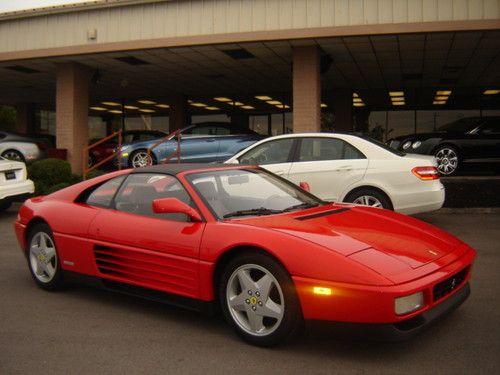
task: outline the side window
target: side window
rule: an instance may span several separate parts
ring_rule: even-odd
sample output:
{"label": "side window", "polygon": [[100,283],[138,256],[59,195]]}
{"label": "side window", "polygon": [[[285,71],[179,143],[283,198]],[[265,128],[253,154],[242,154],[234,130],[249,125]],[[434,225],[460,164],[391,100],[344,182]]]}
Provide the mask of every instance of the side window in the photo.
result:
{"label": "side window", "polygon": [[153,200],[164,198],[176,198],[189,205],[193,204],[189,195],[180,182],[174,177],[169,175],[148,173],[143,173],[139,174],[131,174],[123,184],[115,198],[115,208],[120,211],[138,215],[178,221],[189,221],[188,216],[184,214],[158,214],[153,212],[152,205]]}
{"label": "side window", "polygon": [[107,181],[89,193],[87,197],[84,201],[87,204],[93,206],[105,208],[111,208],[112,201],[115,194],[125,177],[124,176],[120,176]]}
{"label": "side window", "polygon": [[134,134],[132,133],[128,133],[123,136],[122,143],[130,143],[134,141]]}
{"label": "side window", "polygon": [[230,128],[228,127],[227,127],[220,126],[216,127],[216,134],[219,135],[227,135],[231,134]]}
{"label": "side window", "polygon": [[364,157],[358,150],[346,142],[340,139],[326,138],[305,138],[302,139],[299,157],[299,161],[303,162],[308,161],[338,160],[345,159],[360,159]]}
{"label": "side window", "polygon": [[191,133],[189,134],[198,135],[215,135],[216,133],[216,128],[212,126],[202,126],[198,127],[195,127],[193,128]]}
{"label": "side window", "polygon": [[492,135],[499,135],[500,133],[500,118],[489,118],[481,127],[480,133],[487,135],[491,134]]}
{"label": "side window", "polygon": [[242,164],[262,164],[262,165],[288,162],[290,153],[295,138],[289,138],[287,139],[282,139],[264,143],[254,148],[239,158],[239,162]]}

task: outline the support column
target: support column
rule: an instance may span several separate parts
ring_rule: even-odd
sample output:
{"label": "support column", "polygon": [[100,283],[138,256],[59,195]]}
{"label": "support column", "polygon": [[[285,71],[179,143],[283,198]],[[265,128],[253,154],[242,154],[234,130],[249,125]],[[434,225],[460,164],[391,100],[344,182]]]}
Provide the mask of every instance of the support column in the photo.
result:
{"label": "support column", "polygon": [[170,107],[169,124],[169,131],[172,132],[178,129],[184,128],[187,124],[187,104],[185,96],[178,96],[169,100]]}
{"label": "support column", "polygon": [[321,113],[320,109],[321,99],[320,62],[319,50],[314,46],[293,47],[293,132],[319,132],[321,124]]}
{"label": "support column", "polygon": [[88,143],[88,112],[90,71],[87,67],[71,62],[57,64],[56,71],[56,126],[57,148],[67,149],[68,153],[68,161],[71,165],[72,171],[77,174],[83,174],[83,149]]}
{"label": "support column", "polygon": [[16,111],[16,131],[22,134],[29,135],[33,135],[36,131],[35,105],[32,103],[19,103],[15,105]]}
{"label": "support column", "polygon": [[353,126],[352,95],[352,91],[349,89],[336,89],[333,95],[334,109],[335,116],[334,131],[339,132],[348,132],[353,131]]}

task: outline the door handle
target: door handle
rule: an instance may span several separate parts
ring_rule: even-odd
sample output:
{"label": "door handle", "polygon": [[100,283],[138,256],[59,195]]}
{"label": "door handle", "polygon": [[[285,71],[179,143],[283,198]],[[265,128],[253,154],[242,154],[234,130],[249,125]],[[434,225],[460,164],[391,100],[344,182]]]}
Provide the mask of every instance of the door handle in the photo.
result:
{"label": "door handle", "polygon": [[341,166],[336,169],[338,171],[349,171],[353,169],[353,166],[349,165],[344,165],[346,166]]}

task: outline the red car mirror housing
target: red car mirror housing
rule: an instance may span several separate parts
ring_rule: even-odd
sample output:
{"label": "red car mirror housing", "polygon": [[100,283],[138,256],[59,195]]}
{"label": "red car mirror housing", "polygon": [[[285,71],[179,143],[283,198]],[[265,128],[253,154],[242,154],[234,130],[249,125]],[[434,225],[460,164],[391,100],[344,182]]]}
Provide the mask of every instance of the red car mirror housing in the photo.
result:
{"label": "red car mirror housing", "polygon": [[202,218],[198,211],[193,208],[185,203],[181,201],[176,198],[163,198],[159,199],[153,200],[152,204],[153,212],[160,214],[165,213],[182,213],[188,215],[192,220],[197,222],[202,221]]}
{"label": "red car mirror housing", "polygon": [[306,182],[303,181],[299,183],[300,188],[302,188],[304,190],[308,192],[310,192],[310,185]]}

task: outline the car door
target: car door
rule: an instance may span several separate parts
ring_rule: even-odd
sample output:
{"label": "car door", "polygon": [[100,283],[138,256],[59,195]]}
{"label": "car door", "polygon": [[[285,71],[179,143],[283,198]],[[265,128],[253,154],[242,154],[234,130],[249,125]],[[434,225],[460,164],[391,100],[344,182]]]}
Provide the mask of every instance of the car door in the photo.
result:
{"label": "car door", "polygon": [[130,174],[120,188],[114,199],[113,209],[102,210],[90,226],[89,235],[94,241],[94,254],[99,274],[104,278],[194,298],[199,298],[198,268],[199,264],[199,249],[205,223],[191,222],[187,216],[182,214],[157,214],[153,212],[151,203],[155,199],[167,197],[175,197],[189,204],[193,204],[187,192],[176,178],[168,175],[149,173]]}
{"label": "car door", "polygon": [[476,147],[481,151],[476,153],[479,159],[486,161],[500,161],[500,117],[489,117],[485,121],[478,130],[478,144]]}
{"label": "car door", "polygon": [[287,178],[291,166],[292,157],[296,138],[290,137],[291,138],[274,139],[267,141],[256,146],[244,154],[240,156],[238,160],[240,164],[255,165],[259,165],[268,170],[280,176]]}
{"label": "car door", "polygon": [[364,155],[356,148],[342,139],[331,137],[302,137],[296,149],[293,162],[288,173],[288,179],[297,184],[303,181],[308,183],[312,193],[325,200],[334,201],[338,199],[343,190],[361,180],[365,174],[368,165],[368,161]]}

